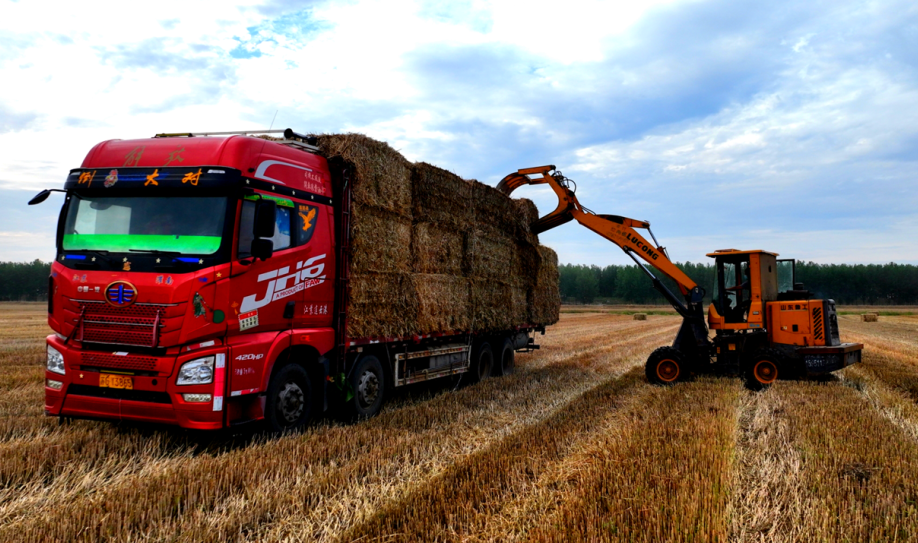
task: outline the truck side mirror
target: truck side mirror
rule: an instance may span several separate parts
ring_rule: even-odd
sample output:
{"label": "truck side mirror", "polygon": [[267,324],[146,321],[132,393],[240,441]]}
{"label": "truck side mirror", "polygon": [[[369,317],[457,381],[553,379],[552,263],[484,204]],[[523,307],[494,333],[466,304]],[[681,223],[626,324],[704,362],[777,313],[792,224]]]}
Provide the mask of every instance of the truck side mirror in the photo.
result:
{"label": "truck side mirror", "polygon": [[266,260],[273,255],[273,241],[269,239],[257,238],[252,241],[251,246],[250,253],[255,259]]}
{"label": "truck side mirror", "polygon": [[51,191],[46,189],[41,191],[28,202],[28,205],[35,205],[44,202],[50,195]]}
{"label": "truck side mirror", "polygon": [[253,224],[253,238],[272,238],[275,232],[276,218],[276,204],[273,200],[261,199],[256,202]]}

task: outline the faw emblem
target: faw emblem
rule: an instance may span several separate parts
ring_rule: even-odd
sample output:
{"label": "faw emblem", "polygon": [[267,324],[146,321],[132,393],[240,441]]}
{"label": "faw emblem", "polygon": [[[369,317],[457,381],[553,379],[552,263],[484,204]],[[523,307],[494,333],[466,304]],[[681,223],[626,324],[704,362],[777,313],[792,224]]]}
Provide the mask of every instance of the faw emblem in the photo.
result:
{"label": "faw emblem", "polygon": [[131,284],[125,281],[116,281],[107,286],[105,290],[105,300],[111,305],[117,307],[127,307],[134,303],[136,296],[136,288]]}

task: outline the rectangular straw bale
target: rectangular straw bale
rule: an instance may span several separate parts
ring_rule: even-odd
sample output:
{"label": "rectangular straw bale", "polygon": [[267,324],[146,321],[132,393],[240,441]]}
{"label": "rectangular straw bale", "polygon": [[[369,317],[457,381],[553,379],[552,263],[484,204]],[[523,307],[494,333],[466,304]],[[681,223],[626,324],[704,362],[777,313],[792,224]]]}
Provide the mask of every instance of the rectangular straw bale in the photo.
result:
{"label": "rectangular straw bale", "polygon": [[474,219],[476,225],[486,224],[508,233],[512,236],[517,237],[520,223],[520,210],[514,200],[494,188],[472,179],[470,185],[471,200],[475,215]]}
{"label": "rectangular straw bale", "polygon": [[328,134],[316,135],[321,154],[327,158],[339,156],[352,164],[354,168],[351,177],[354,201],[365,205],[378,207],[406,217],[411,217],[412,198],[411,179],[411,163],[397,151],[384,142],[378,141],[361,134],[347,133],[349,134]]}
{"label": "rectangular straw bale", "polygon": [[529,289],[525,287],[514,286],[510,286],[510,304],[508,308],[511,326],[525,324],[529,324],[530,318],[528,296]]}
{"label": "rectangular straw bale", "polygon": [[416,295],[413,291],[413,286],[407,274],[395,273],[374,273],[370,272],[351,275],[349,293],[348,335],[355,338],[374,337],[399,337],[414,334],[418,327]]}
{"label": "rectangular straw bale", "polygon": [[471,305],[469,280],[463,277],[440,274],[423,274],[417,273],[409,275],[417,306],[417,333],[422,334],[467,331],[471,329]]}
{"label": "rectangular straw bale", "polygon": [[469,182],[448,171],[426,163],[421,162],[413,165],[412,170],[413,215],[417,221],[434,222],[450,226],[461,231],[469,230],[473,225],[475,216],[471,196],[471,186]]}
{"label": "rectangular straw bale", "polygon": [[478,279],[491,279],[508,281],[517,273],[519,268],[516,241],[510,233],[491,227],[486,224],[480,224],[468,234],[466,243],[464,269],[467,276]]}
{"label": "rectangular straw bale", "polygon": [[411,220],[387,210],[354,202],[352,207],[351,222],[351,273],[376,272],[409,272],[411,268],[411,249],[412,229]]}
{"label": "rectangular straw bale", "polygon": [[878,322],[878,314],[874,313],[868,313],[866,314],[862,314],[862,321],[865,322]]}
{"label": "rectangular straw bale", "polygon": [[529,292],[529,300],[531,320],[533,324],[547,325],[555,323],[559,320],[560,304],[559,276],[557,255],[550,247],[539,246],[538,251],[540,255],[540,263],[534,286]]}
{"label": "rectangular straw bale", "polygon": [[531,231],[531,224],[539,219],[539,212],[533,201],[523,198],[513,200],[518,210],[518,222],[517,229],[519,239],[536,247],[539,243],[538,236]]}
{"label": "rectangular straw bale", "polygon": [[509,310],[512,303],[511,287],[499,281],[484,279],[471,279],[470,284],[472,307],[471,316],[472,328],[479,331],[502,330],[509,329],[513,324]]}
{"label": "rectangular straw bale", "polygon": [[411,261],[412,271],[419,273],[448,274],[458,276],[463,275],[463,262],[465,242],[465,235],[454,228],[434,223],[424,222],[415,224],[412,228],[413,233],[411,244]]}

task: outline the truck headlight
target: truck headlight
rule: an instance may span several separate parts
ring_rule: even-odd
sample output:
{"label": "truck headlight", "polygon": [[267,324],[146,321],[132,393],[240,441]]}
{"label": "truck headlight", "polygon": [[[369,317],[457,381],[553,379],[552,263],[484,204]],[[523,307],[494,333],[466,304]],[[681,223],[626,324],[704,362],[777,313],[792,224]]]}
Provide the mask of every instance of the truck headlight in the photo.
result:
{"label": "truck headlight", "polygon": [[60,374],[65,374],[64,358],[61,353],[49,345],[47,347],[47,370],[53,372]]}
{"label": "truck headlight", "polygon": [[213,382],[215,356],[209,356],[184,363],[179,370],[176,385],[191,385],[208,384]]}

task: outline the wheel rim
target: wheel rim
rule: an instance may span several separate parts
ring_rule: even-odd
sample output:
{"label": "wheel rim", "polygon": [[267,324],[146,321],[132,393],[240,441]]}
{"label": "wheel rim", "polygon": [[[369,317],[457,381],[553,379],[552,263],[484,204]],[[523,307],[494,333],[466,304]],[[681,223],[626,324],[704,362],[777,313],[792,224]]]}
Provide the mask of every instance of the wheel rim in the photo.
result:
{"label": "wheel rim", "polygon": [[295,423],[303,414],[305,407],[305,395],[299,385],[294,382],[287,382],[278,394],[277,409],[276,409],[280,419],[289,425]]}
{"label": "wheel rim", "polygon": [[680,372],[678,363],[671,359],[664,359],[658,363],[656,370],[657,375],[660,380],[666,382],[674,382],[678,377]]}
{"label": "wheel rim", "polygon": [[363,373],[358,381],[358,400],[364,409],[374,404],[379,395],[379,380],[375,372],[367,371]]}
{"label": "wheel rim", "polygon": [[754,375],[757,381],[763,384],[771,384],[778,378],[778,370],[775,364],[769,360],[760,360],[755,364],[754,371]]}
{"label": "wheel rim", "polygon": [[490,375],[491,371],[492,361],[492,357],[490,353],[482,353],[479,361],[478,374],[479,380],[485,379]]}

